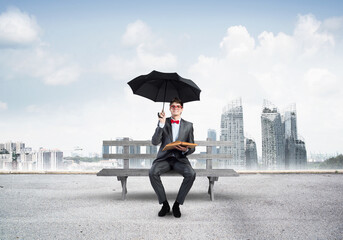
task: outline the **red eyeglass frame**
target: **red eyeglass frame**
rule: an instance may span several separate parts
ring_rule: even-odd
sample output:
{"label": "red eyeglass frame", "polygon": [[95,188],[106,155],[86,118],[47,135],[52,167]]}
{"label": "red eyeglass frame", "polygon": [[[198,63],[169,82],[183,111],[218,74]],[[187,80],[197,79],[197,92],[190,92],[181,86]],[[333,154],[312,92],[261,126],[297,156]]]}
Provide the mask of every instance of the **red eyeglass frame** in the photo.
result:
{"label": "red eyeglass frame", "polygon": [[171,105],[170,108],[175,109],[181,109],[184,108],[180,105]]}

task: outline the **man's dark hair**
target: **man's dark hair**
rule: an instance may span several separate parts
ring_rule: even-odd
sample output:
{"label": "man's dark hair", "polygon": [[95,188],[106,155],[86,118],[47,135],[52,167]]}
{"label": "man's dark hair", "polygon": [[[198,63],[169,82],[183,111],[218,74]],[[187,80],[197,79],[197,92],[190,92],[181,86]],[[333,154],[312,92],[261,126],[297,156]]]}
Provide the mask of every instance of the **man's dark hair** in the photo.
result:
{"label": "man's dark hair", "polygon": [[182,100],[177,97],[173,98],[173,99],[170,103],[171,106],[172,104],[173,103],[179,103],[183,108],[183,104]]}

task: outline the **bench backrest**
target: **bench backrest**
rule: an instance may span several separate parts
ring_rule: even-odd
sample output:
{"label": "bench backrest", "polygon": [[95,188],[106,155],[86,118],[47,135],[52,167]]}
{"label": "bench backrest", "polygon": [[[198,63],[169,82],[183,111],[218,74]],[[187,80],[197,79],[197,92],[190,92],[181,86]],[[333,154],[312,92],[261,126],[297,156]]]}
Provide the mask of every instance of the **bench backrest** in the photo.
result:
{"label": "bench backrest", "polygon": [[[157,154],[156,153],[152,154],[148,153],[144,154],[134,154],[129,151],[131,146],[137,146],[141,147],[142,146],[151,147],[153,146],[150,140],[136,141],[138,140],[130,140],[129,138],[125,138],[121,140],[103,140],[103,147],[104,151],[103,156],[104,159],[123,159],[124,163],[123,169],[130,169],[129,163],[129,159],[155,159]],[[232,146],[232,143],[228,141],[211,141],[209,138],[205,141],[194,141],[199,146],[206,146],[206,154],[200,154],[194,153],[188,156],[189,159],[206,159],[206,169],[212,169],[212,159],[220,159],[227,160],[232,159],[232,154],[214,154],[211,148],[218,146],[223,146],[227,147]],[[117,153],[113,154],[110,150],[111,147],[122,147],[123,149],[122,153]]]}

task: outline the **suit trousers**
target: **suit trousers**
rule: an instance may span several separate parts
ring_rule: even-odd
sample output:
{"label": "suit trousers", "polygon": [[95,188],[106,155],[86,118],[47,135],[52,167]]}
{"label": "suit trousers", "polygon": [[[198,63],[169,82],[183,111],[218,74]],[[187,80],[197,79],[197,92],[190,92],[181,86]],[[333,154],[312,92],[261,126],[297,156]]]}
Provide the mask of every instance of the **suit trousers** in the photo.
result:
{"label": "suit trousers", "polygon": [[190,164],[178,161],[175,157],[171,157],[162,161],[154,162],[149,172],[149,176],[151,184],[154,190],[157,195],[160,204],[167,200],[166,195],[160,176],[164,173],[169,172],[167,171],[173,170],[182,175],[184,178],[179,190],[176,200],[179,204],[183,204],[186,197],[192,186],[196,176],[196,174],[194,170]]}

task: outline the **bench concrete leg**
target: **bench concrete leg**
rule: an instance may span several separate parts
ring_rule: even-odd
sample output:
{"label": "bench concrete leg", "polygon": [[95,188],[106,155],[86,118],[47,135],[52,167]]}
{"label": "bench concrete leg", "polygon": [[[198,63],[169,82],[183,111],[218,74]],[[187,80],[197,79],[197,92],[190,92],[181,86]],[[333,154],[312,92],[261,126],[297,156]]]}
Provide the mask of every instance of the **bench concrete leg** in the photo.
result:
{"label": "bench concrete leg", "polygon": [[127,179],[128,177],[126,176],[124,177],[117,177],[118,181],[121,181],[122,189],[122,200],[125,200],[126,199],[127,189]]}
{"label": "bench concrete leg", "polygon": [[211,201],[214,201],[214,182],[217,181],[218,181],[218,177],[208,177],[209,181],[209,184],[208,193],[210,196]]}

